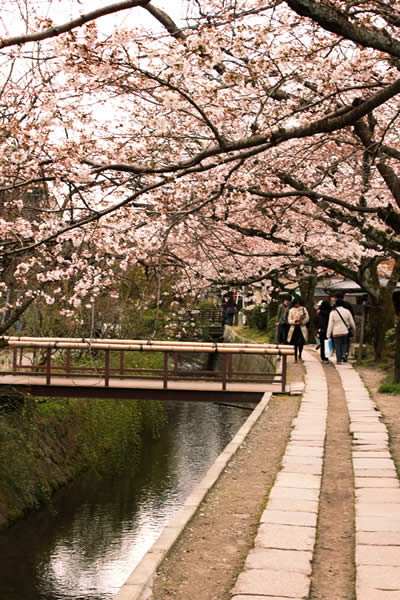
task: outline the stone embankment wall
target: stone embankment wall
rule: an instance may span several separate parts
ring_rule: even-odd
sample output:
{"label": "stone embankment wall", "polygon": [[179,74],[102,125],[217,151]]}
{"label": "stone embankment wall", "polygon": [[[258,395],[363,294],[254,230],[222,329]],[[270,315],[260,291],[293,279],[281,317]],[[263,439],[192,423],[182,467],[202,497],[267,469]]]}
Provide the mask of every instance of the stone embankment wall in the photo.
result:
{"label": "stone embankment wall", "polygon": [[0,529],[7,527],[13,521],[22,517],[48,500],[55,490],[72,480],[81,472],[90,468],[96,469],[99,473],[110,468],[115,470],[124,464],[127,449],[132,460],[139,455],[143,436],[157,433],[166,421],[165,412],[160,403],[134,401],[98,399],[42,399],[37,402],[29,397],[13,405],[10,398],[0,397]]}
{"label": "stone embankment wall", "polygon": [[[277,356],[267,356],[243,354],[239,354],[237,355],[233,355],[232,366],[234,371],[253,372],[273,372],[276,370]],[[240,337],[231,327],[225,325],[224,340],[225,343],[249,343],[254,344],[254,341]]]}

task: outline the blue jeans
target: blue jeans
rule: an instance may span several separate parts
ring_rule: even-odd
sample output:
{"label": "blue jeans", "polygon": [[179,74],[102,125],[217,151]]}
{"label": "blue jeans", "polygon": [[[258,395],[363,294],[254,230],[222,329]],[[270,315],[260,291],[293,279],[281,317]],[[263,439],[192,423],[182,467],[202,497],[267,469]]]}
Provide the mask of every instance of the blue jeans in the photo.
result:
{"label": "blue jeans", "polygon": [[334,348],[335,346],[336,359],[338,363],[343,362],[343,360],[346,356],[347,350],[347,335],[343,335],[339,336],[334,336],[333,338]]}

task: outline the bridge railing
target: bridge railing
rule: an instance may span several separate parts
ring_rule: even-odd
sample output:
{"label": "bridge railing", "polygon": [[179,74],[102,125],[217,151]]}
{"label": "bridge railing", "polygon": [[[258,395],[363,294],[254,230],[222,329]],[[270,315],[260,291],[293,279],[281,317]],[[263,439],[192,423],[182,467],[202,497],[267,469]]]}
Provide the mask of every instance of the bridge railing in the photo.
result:
{"label": "bridge railing", "polygon": [[[286,392],[287,374],[287,356],[294,354],[293,346],[270,344],[208,343],[135,340],[72,338],[3,337],[3,347],[12,350],[12,362],[11,369],[1,370],[2,374],[38,376],[45,376],[47,386],[57,377],[76,378],[80,377],[99,376],[103,378],[105,387],[110,386],[110,379],[145,379],[162,380],[164,389],[168,388],[168,381],[186,380],[190,378],[203,381],[221,382],[223,391],[227,389],[227,384],[239,382],[258,383],[280,383],[282,392]],[[275,372],[247,372],[233,370],[232,357],[238,354],[242,354],[280,357],[280,370]],[[189,353],[215,354],[220,356],[220,366],[217,370],[201,369],[182,369],[179,365],[180,356]],[[157,352],[163,354],[163,369],[153,369],[127,366],[126,356],[127,352]],[[86,351],[94,353],[104,352],[104,361],[102,365],[96,364],[85,366],[73,363],[73,350]],[[42,361],[37,361],[38,350],[41,350]],[[31,360],[21,360],[24,355]],[[119,355],[115,362],[115,353]]]}
{"label": "bridge railing", "polygon": [[223,312],[221,308],[213,307],[215,308],[193,308],[185,310],[183,313],[176,313],[174,318],[178,321],[185,321],[185,322],[193,320],[202,324],[207,324],[212,323],[221,325],[223,321]]}

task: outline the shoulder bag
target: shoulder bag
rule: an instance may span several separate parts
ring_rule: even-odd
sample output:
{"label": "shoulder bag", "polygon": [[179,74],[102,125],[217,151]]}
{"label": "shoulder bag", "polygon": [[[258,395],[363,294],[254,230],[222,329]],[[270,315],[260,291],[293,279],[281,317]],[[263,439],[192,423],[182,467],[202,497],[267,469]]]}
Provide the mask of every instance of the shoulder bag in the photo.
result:
{"label": "shoulder bag", "polygon": [[346,327],[348,331],[348,335],[350,339],[353,336],[353,332],[352,328],[348,326],[343,318],[343,317],[339,311],[338,311],[336,307],[335,310],[340,317]]}

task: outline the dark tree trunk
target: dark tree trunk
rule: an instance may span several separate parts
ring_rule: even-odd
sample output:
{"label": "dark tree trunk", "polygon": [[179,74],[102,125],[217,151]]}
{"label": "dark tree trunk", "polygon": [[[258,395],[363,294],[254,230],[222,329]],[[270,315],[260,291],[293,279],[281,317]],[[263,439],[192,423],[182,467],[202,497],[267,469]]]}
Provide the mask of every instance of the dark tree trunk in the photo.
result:
{"label": "dark tree trunk", "polygon": [[394,383],[400,383],[400,318],[398,318],[396,323],[395,332],[395,349],[394,370]]}
{"label": "dark tree trunk", "polygon": [[315,327],[314,325],[316,312],[315,309],[315,289],[317,285],[318,279],[316,275],[310,275],[308,276],[304,276],[300,279],[299,286],[302,300],[304,301],[304,304],[309,314],[310,318],[308,330],[309,330],[309,336],[308,341],[313,343],[315,336]]}
{"label": "dark tree trunk", "polygon": [[370,322],[371,331],[373,338],[374,351],[376,360],[380,360],[382,359],[385,342],[385,335],[388,329],[393,328],[394,318],[394,309],[391,289],[384,288],[380,288],[378,299],[371,299]]}

